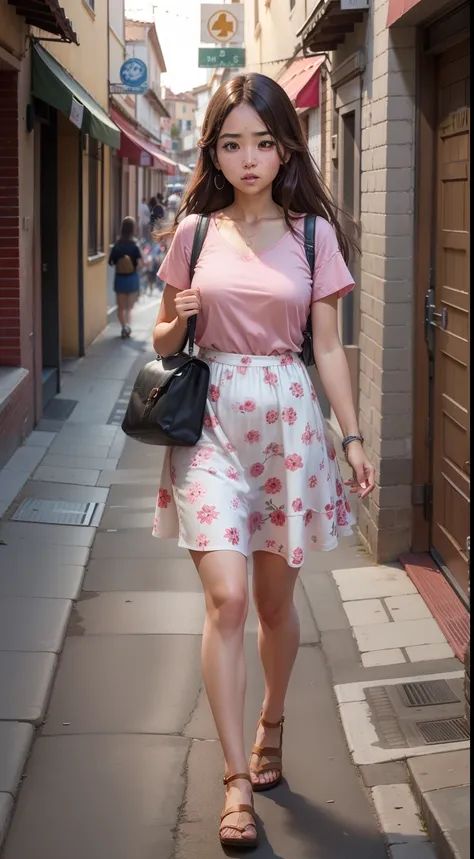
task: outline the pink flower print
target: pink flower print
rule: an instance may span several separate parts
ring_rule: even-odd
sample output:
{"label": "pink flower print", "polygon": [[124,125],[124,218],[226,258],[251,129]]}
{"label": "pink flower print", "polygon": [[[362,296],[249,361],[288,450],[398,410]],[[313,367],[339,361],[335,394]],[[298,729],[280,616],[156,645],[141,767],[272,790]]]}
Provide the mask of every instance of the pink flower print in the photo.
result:
{"label": "pink flower print", "polygon": [[273,524],[277,526],[283,526],[286,521],[286,517],[285,513],[281,510],[275,510],[270,514],[270,519]]}
{"label": "pink flower print", "polygon": [[261,529],[261,526],[264,520],[264,518],[261,512],[256,511],[250,514],[248,522],[249,534],[253,535],[256,531]]}
{"label": "pink flower print", "polygon": [[275,410],[269,410],[266,415],[266,422],[269,424],[274,424],[278,419],[278,412]]}
{"label": "pink flower print", "polygon": [[313,514],[311,510],[307,510],[305,513],[304,518],[304,526],[308,526],[312,520],[313,516]]}
{"label": "pink flower print", "polygon": [[204,427],[210,429],[215,429],[219,424],[219,422],[217,418],[213,415],[206,415],[204,419]]}
{"label": "pink flower print", "polygon": [[274,540],[266,540],[265,543],[265,545],[267,549],[276,548],[276,541]]}
{"label": "pink flower print", "polygon": [[323,461],[321,461],[319,467],[320,470],[323,471],[325,467],[325,462]]}
{"label": "pink flower print", "polygon": [[280,362],[281,367],[282,366],[286,366],[290,365],[294,363],[294,360],[292,355],[286,355],[284,356],[283,356]]}
{"label": "pink flower print", "polygon": [[213,520],[217,519],[219,515],[219,511],[218,513],[215,506],[203,505],[202,509],[197,512],[197,517],[201,524],[212,524]]}
{"label": "pink flower print", "polygon": [[159,489],[158,498],[158,508],[166,509],[171,501],[172,500],[170,495],[166,489]]}
{"label": "pink flower print", "polygon": [[235,448],[233,444],[229,442],[225,445],[227,451],[230,452],[235,452]]}
{"label": "pink flower print", "polygon": [[277,456],[283,454],[283,445],[279,444],[275,442],[272,442],[265,448],[264,453],[266,455]]}
{"label": "pink flower print", "polygon": [[238,497],[234,497],[231,503],[231,507],[234,509],[238,509],[240,505],[240,502]]}
{"label": "pink flower print", "polygon": [[231,381],[233,378],[233,372],[229,370],[225,374],[225,378],[227,381]]}
{"label": "pink flower print", "polygon": [[296,512],[301,512],[303,509],[303,503],[301,499],[302,498],[296,498],[292,503],[292,507],[295,513]]}
{"label": "pink flower print", "polygon": [[347,512],[346,512],[344,500],[340,498],[336,503],[336,512],[337,524],[340,526],[344,526],[348,524]]}
{"label": "pink flower print", "polygon": [[240,541],[240,534],[238,529],[234,527],[225,529],[224,536],[232,545],[238,545]]}
{"label": "pink flower print", "polygon": [[201,465],[203,462],[208,461],[212,458],[214,452],[212,447],[203,446],[196,449],[196,453],[193,458],[191,464],[194,467]]}
{"label": "pink flower print", "polygon": [[257,430],[252,430],[248,432],[247,432],[245,436],[245,440],[249,443],[252,444],[256,443],[260,441],[260,432]]}
{"label": "pink flower print", "polygon": [[333,518],[334,514],[334,505],[332,504],[327,504],[325,507],[325,512],[328,519],[330,520]]}
{"label": "pink flower print", "polygon": [[264,471],[264,465],[260,462],[258,462],[253,464],[250,468],[250,475],[255,478],[259,477]]}
{"label": "pink flower print", "polygon": [[317,400],[317,395],[313,385],[312,387],[311,385],[311,398],[313,402]]}
{"label": "pink flower print", "polygon": [[220,394],[219,389],[216,385],[212,384],[211,384],[209,389],[210,397],[210,398],[212,402],[216,402],[219,398]]}
{"label": "pink flower print", "polygon": [[209,545],[209,540],[207,536],[203,534],[199,534],[196,540],[196,544],[199,549],[203,549]]}
{"label": "pink flower print", "polygon": [[216,475],[217,474],[217,470],[215,468],[211,467],[209,468],[208,469],[208,473],[212,475]]}
{"label": "pink flower print", "polygon": [[277,478],[273,477],[268,479],[265,484],[264,489],[267,494],[271,495],[276,494],[281,491],[282,486],[281,481]]}
{"label": "pink flower print", "polygon": [[304,395],[304,391],[303,386],[299,383],[295,382],[290,385],[290,390],[294,397],[299,399],[303,397]]}
{"label": "pink flower print", "polygon": [[241,360],[241,364],[244,365],[248,366],[249,365],[252,363],[252,358],[249,356],[243,356]]}
{"label": "pink flower print", "polygon": [[278,381],[278,378],[276,374],[270,371],[270,370],[267,366],[264,370],[264,382],[268,385],[273,387],[277,385]]}
{"label": "pink flower print", "polygon": [[292,563],[299,566],[302,564],[304,556],[303,550],[299,547],[294,550],[293,554]]}
{"label": "pink flower print", "polygon": [[206,490],[202,484],[198,482],[193,482],[190,487],[187,494],[186,498],[189,503],[194,504],[199,500],[206,494]]}
{"label": "pink flower print", "polygon": [[291,454],[285,458],[285,465],[286,469],[293,472],[300,468],[303,468],[303,462],[302,458],[299,454],[293,453],[295,454]]}
{"label": "pink flower print", "polygon": [[256,409],[256,405],[255,401],[251,400],[246,400],[243,404],[242,409],[243,407],[244,412],[250,413],[254,411]]}
{"label": "pink flower print", "polygon": [[308,484],[310,488],[315,488],[318,484],[318,477],[315,475],[311,475],[309,479]]}
{"label": "pink flower print", "polygon": [[307,422],[304,433],[302,434],[301,439],[302,443],[308,446],[312,443],[316,432],[315,430],[311,430],[309,422],[308,424]]}
{"label": "pink flower print", "polygon": [[230,466],[226,471],[226,475],[229,479],[233,480],[237,480],[238,478],[238,473],[236,469],[232,466]]}
{"label": "pink flower print", "polygon": [[237,373],[241,375],[241,376],[245,376],[247,373],[248,367],[246,366],[238,366],[237,369]]}
{"label": "pink flower print", "polygon": [[341,496],[343,492],[343,488],[342,483],[338,480],[336,480],[336,492],[338,497],[340,497]]}
{"label": "pink flower print", "polygon": [[283,410],[282,415],[282,419],[290,425],[294,425],[297,419],[297,413],[292,407],[288,407]]}
{"label": "pink flower print", "polygon": [[349,503],[346,499],[345,504],[345,508],[347,512],[350,512],[351,510],[351,508]]}
{"label": "pink flower print", "polygon": [[334,447],[332,445],[328,450],[328,455],[330,460],[335,460],[336,458],[336,451]]}

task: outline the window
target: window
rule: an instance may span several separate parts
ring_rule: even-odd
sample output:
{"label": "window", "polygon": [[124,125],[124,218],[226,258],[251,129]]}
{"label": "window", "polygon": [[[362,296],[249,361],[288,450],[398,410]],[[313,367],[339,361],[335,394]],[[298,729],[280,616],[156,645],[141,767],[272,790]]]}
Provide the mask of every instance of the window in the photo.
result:
{"label": "window", "polygon": [[87,150],[88,164],[88,256],[92,257],[104,251],[104,145],[88,136]]}
{"label": "window", "polygon": [[182,110],[183,108],[183,113],[186,113],[187,111],[187,106],[185,105],[183,105]]}
{"label": "window", "polygon": [[95,12],[95,0],[84,0],[85,4],[94,12]]}
{"label": "window", "polygon": [[191,131],[192,127],[192,122],[191,120],[187,120],[186,123],[186,129],[187,131]]}

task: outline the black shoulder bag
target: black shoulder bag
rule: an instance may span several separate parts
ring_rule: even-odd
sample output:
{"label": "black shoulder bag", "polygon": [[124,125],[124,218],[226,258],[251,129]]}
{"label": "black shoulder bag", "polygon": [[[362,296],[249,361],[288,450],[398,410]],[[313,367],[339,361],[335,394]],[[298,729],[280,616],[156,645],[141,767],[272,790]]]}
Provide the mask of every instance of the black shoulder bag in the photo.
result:
{"label": "black shoulder bag", "polygon": [[[312,276],[314,275],[315,259],[315,245],[316,215],[306,215],[304,223],[304,242],[305,252]],[[311,307],[308,317],[306,326],[303,337],[303,342],[301,354],[301,358],[304,364],[309,367],[315,364],[313,349]]]}
{"label": "black shoulder bag", "polygon": [[[207,364],[194,356],[194,344],[197,316],[189,318],[186,336],[182,349],[175,355],[165,358],[158,357],[144,366],[137,377],[122,425],[125,434],[143,443],[166,446],[194,446],[201,437],[209,383],[209,368]],[[200,215],[197,222],[190,263],[190,281],[192,281],[195,269],[209,227],[209,217]],[[183,351],[188,342],[188,352]]]}

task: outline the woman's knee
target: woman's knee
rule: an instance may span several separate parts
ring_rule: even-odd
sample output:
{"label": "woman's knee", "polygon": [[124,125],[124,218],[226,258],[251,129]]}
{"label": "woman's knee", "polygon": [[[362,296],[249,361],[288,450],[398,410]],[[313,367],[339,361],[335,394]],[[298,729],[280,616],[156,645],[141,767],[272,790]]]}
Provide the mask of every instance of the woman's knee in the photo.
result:
{"label": "woman's knee", "polygon": [[206,606],[208,619],[222,630],[235,630],[243,627],[246,620],[248,608],[248,595],[246,589],[238,583],[232,583],[223,581],[215,588],[211,591],[206,593]]}

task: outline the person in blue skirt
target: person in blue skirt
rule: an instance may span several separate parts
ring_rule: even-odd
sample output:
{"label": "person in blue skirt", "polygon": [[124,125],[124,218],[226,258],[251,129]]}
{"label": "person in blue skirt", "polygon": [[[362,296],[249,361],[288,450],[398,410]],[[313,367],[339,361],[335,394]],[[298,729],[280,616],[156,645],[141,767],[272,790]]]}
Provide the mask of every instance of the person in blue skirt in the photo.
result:
{"label": "person in blue skirt", "polygon": [[132,310],[139,293],[140,283],[139,272],[142,262],[142,255],[135,236],[135,220],[131,217],[126,217],[123,221],[119,238],[112,248],[109,257],[109,264],[115,267],[114,289],[117,297],[118,318],[122,328],[121,333],[122,340],[130,337],[132,332],[131,325]]}

